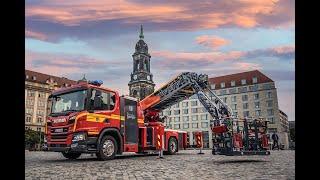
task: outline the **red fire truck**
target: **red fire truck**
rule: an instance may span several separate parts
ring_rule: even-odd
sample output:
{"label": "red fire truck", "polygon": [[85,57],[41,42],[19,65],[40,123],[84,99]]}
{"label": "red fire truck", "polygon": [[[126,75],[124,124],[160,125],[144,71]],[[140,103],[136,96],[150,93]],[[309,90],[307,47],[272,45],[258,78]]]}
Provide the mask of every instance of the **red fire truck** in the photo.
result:
{"label": "red fire truck", "polygon": [[178,150],[187,148],[187,133],[183,131],[165,129],[163,123],[163,118],[159,116],[161,111],[196,94],[199,100],[211,116],[210,127],[217,138],[214,142],[213,154],[232,155],[246,155],[255,154],[266,155],[270,154],[265,147],[265,131],[258,133],[257,129],[261,127],[260,123],[253,122],[255,135],[254,137],[249,137],[248,123],[246,123],[245,130],[234,132],[233,129],[238,126],[229,126],[237,122],[231,117],[232,111],[215,93],[210,90],[208,83],[208,76],[191,72],[185,72],[180,74],[163,86],[142,100],[140,101],[131,97],[124,96],[120,96],[118,92],[110,89],[101,87],[102,82],[96,81],[86,83],[82,83],[54,91],[49,98],[52,103],[51,112],[47,119],[46,128],[46,138],[47,150],[61,152],[66,158],[73,159],[77,158],[83,153],[96,153],[97,157],[102,160],[113,159],[116,154],[121,154],[125,152],[147,153],[148,152],[163,151],[168,154],[175,154]]}
{"label": "red fire truck", "polygon": [[158,151],[162,149],[168,154],[174,154],[180,149],[186,148],[186,132],[166,129],[165,130],[158,113],[152,112],[143,112],[141,103],[132,97],[120,96],[118,92],[107,88],[101,87],[101,82],[96,81],[89,83],[82,83],[54,91],[49,97],[52,102],[51,114],[48,116],[46,126],[46,138],[47,150],[51,151],[62,152],[63,156],[70,159],[76,159],[83,153],[96,153],[97,157],[102,160],[113,159],[116,154],[121,154],[125,152],[145,153],[149,151]]}

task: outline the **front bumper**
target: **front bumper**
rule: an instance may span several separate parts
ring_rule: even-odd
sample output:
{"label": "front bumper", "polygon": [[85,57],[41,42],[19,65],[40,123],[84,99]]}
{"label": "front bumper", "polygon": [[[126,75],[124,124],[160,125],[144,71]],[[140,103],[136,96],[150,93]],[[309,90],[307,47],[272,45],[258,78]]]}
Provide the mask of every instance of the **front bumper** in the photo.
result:
{"label": "front bumper", "polygon": [[47,151],[62,152],[66,152],[66,151],[70,152],[74,152],[87,153],[97,152],[97,137],[88,137],[84,140],[73,142],[70,144],[60,144],[52,142],[50,143],[49,141],[48,144]]}

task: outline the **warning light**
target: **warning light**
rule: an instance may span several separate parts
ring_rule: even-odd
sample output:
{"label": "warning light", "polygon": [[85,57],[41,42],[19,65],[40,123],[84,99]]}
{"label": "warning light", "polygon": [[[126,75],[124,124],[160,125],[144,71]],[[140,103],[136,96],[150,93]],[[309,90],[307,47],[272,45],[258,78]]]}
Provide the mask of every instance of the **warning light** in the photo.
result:
{"label": "warning light", "polygon": [[89,84],[95,85],[98,86],[99,86],[104,83],[103,82],[102,80],[95,80],[93,81],[89,81]]}

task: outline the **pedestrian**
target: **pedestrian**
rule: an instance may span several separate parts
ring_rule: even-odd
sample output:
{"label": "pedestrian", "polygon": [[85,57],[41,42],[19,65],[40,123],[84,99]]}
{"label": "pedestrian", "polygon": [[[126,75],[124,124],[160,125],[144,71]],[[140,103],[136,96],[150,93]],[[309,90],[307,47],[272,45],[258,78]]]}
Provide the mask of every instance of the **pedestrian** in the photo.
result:
{"label": "pedestrian", "polygon": [[276,146],[279,151],[279,147],[278,140],[279,138],[277,134],[275,133],[273,133],[272,136],[273,143],[272,148],[273,151],[275,147]]}

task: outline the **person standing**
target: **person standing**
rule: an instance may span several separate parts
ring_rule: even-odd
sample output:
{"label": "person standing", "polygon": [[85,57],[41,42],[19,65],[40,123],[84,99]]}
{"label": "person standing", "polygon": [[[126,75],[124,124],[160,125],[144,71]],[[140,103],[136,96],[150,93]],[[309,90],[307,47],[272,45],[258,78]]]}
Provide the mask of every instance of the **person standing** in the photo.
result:
{"label": "person standing", "polygon": [[277,134],[275,133],[273,133],[272,136],[273,143],[272,148],[273,151],[275,147],[276,146],[279,151],[279,147],[278,140],[279,138]]}

